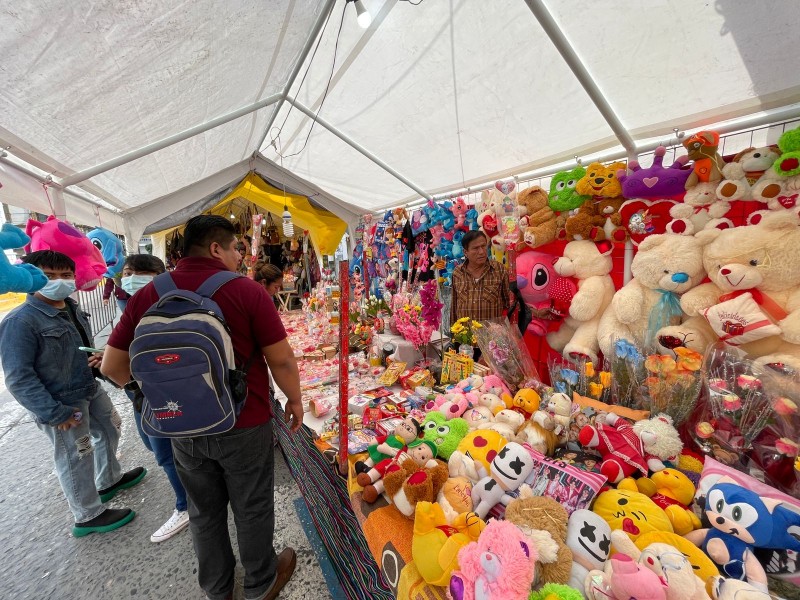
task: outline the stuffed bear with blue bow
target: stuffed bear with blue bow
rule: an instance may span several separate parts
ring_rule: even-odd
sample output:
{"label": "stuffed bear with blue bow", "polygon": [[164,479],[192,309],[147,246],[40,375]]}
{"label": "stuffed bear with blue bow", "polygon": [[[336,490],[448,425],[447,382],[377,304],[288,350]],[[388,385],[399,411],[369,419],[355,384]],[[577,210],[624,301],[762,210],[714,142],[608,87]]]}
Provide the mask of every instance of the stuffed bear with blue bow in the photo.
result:
{"label": "stuffed bear with blue bow", "polygon": [[30,242],[30,238],[20,229],[6,222],[0,230],[0,248],[2,252],[0,260],[0,295],[10,292],[21,293],[32,293],[40,289],[47,283],[48,279],[40,269],[30,264],[11,265],[4,251],[22,247]]}
{"label": "stuffed bear with blue bow", "polygon": [[754,553],[755,548],[778,548],[800,552],[800,514],[790,509],[780,500],[762,496],[739,485],[728,477],[722,477],[708,491],[706,496],[705,513],[712,528],[701,529],[688,533],[685,537],[704,551],[726,577],[743,580],[760,589],[767,592],[767,578],[765,570]]}

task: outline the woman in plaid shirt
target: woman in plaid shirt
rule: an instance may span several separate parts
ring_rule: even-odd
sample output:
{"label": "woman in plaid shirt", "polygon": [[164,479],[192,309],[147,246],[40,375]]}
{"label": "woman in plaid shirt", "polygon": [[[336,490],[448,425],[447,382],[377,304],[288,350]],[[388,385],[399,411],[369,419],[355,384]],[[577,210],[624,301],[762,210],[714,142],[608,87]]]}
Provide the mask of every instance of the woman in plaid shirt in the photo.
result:
{"label": "woman in plaid shirt", "polygon": [[465,262],[454,269],[452,280],[451,324],[461,318],[469,317],[477,321],[502,317],[509,304],[509,283],[507,271],[501,264],[488,258],[488,240],[484,233],[478,230],[467,232],[462,241],[465,255]]}

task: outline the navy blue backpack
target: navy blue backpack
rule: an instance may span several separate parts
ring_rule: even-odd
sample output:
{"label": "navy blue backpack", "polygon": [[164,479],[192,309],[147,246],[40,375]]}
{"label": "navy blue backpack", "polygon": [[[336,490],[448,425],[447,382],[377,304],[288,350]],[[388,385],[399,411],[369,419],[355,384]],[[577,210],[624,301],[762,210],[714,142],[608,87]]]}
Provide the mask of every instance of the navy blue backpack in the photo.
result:
{"label": "navy blue backpack", "polygon": [[232,339],[222,311],[212,297],[226,283],[241,276],[229,271],[221,271],[211,276],[194,292],[178,289],[169,273],[160,274],[152,281],[160,299],[144,314],[135,330],[134,339],[130,346],[131,372],[143,393],[142,414],[142,429],[147,435],[157,437],[190,437],[222,433],[233,428],[247,395],[246,370],[236,370]]}

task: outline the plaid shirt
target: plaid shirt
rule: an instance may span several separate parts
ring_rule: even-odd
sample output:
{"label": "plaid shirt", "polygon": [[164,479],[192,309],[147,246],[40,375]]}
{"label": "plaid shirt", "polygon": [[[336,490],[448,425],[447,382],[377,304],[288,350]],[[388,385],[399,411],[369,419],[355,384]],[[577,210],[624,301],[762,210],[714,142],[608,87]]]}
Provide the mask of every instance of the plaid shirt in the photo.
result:
{"label": "plaid shirt", "polygon": [[489,259],[485,272],[477,280],[466,271],[466,262],[455,268],[452,278],[451,324],[460,318],[469,317],[478,321],[495,318],[500,318],[509,305],[509,283],[507,271],[501,264]]}

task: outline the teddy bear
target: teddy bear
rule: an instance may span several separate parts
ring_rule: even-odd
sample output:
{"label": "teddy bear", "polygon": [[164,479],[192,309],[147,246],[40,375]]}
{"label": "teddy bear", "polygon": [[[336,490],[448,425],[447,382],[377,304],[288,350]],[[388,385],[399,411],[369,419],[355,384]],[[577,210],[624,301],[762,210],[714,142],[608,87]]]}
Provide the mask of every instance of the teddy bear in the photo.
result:
{"label": "teddy bear", "polygon": [[479,213],[477,220],[478,226],[486,235],[489,240],[491,248],[495,251],[501,252],[505,250],[505,245],[501,232],[500,213],[505,197],[513,201],[517,194],[511,189],[507,194],[497,189],[490,190],[484,190],[481,195],[481,200],[478,209]]}
{"label": "teddy bear", "polygon": [[608,560],[604,571],[590,571],[586,578],[584,589],[586,596],[589,600],[630,600],[634,598],[638,600],[667,600],[667,584],[655,572],[633,560],[630,556],[620,553],[616,553]]}
{"label": "teddy bear", "polygon": [[484,393],[480,395],[478,402],[478,406],[488,408],[493,415],[506,408],[506,404],[501,397],[493,393]]}
{"label": "teddy bear", "polygon": [[694,485],[686,475],[679,470],[668,468],[652,473],[651,477],[644,477],[634,480],[630,478],[623,479],[618,485],[618,489],[626,489],[640,492],[646,495],[665,511],[673,526],[673,530],[681,536],[701,526],[700,520],[689,507],[693,501],[696,489]]}
{"label": "teddy bear", "polygon": [[483,382],[479,389],[481,393],[493,394],[499,397],[506,395],[510,395],[510,391],[508,387],[502,379],[498,375],[490,374],[483,378]]}
{"label": "teddy bear", "polygon": [[564,228],[568,217],[576,214],[578,210],[586,201],[590,200],[590,196],[579,194],[575,189],[578,181],[586,175],[586,169],[580,165],[571,170],[559,172],[552,177],[548,197],[548,205],[556,215],[556,233],[557,239],[567,239],[566,232]]}
{"label": "teddy bear", "polygon": [[583,204],[575,215],[568,217],[565,226],[567,237],[573,239],[587,239],[595,241],[606,239],[614,239],[609,233],[618,233],[621,237],[616,241],[625,241],[625,230],[620,227],[622,221],[619,212],[623,201],[621,184],[616,174],[618,170],[625,170],[625,163],[616,162],[606,166],[601,163],[591,163],[586,169],[586,174],[576,183],[576,193],[592,198]]}
{"label": "teddy bear", "polygon": [[474,485],[472,491],[473,511],[483,519],[496,504],[501,503],[507,506],[513,498],[507,493],[517,490],[525,481],[534,469],[534,461],[532,455],[521,445],[515,442],[509,442],[498,453],[490,463],[490,472]]}
{"label": "teddy bear", "polygon": [[547,192],[538,186],[532,186],[521,191],[516,195],[520,214],[520,226],[523,234],[522,241],[518,246],[519,251],[526,247],[535,248],[546,244],[556,239],[557,229],[557,218],[555,213],[549,205]]}
{"label": "teddy bear", "polygon": [[614,355],[614,345],[617,340],[625,340],[642,349],[651,348],[655,342],[655,335],[663,326],[680,324],[685,317],[679,303],[680,295],[701,283],[706,275],[703,260],[703,242],[696,237],[671,234],[650,235],[641,242],[631,264],[632,279],[615,293],[610,304],[603,313],[598,326],[598,340],[600,349],[607,358]]}
{"label": "teddy bear", "polygon": [[596,513],[587,509],[578,509],[570,515],[567,526],[566,543],[572,552],[573,557],[568,584],[575,589],[583,590],[587,574],[594,569],[602,570],[611,549],[611,529],[608,523]]}
{"label": "teddy bear", "polygon": [[729,202],[739,200],[750,200],[752,187],[764,174],[780,156],[780,150],[776,145],[756,148],[752,147],[746,148],[735,155],[731,161],[722,167],[723,180],[717,185],[716,196]]}
{"label": "teddy bear", "polygon": [[633,432],[640,440],[646,462],[649,470],[654,473],[666,468],[664,461],[676,463],[679,455],[683,449],[683,443],[678,432],[674,426],[672,417],[664,413],[660,413],[651,418],[639,420],[633,426]]}
{"label": "teddy bear", "polygon": [[476,542],[471,543],[460,550],[458,554],[458,570],[453,571],[448,588],[448,595],[451,600],[527,600],[531,590],[538,553],[534,543],[529,539],[512,523],[505,521],[491,520],[487,525]]}
{"label": "teddy bear", "polygon": [[444,394],[439,394],[434,400],[427,402],[424,408],[428,412],[433,411],[437,411],[445,416],[447,420],[462,416],[471,404],[477,404],[478,400],[478,395],[471,392],[465,394],[454,389]]}
{"label": "teddy bear", "polygon": [[449,476],[447,465],[437,460],[434,467],[421,467],[412,459],[407,459],[400,464],[398,469],[387,473],[383,478],[383,482],[386,494],[391,502],[398,509],[400,513],[409,518],[413,518],[417,502],[423,501],[434,502]]}
{"label": "teddy bear", "polygon": [[442,509],[437,503],[425,502],[418,502],[416,507],[411,552],[416,567],[423,579],[429,584],[435,586],[445,586],[449,583],[452,572],[458,568],[458,552],[469,543],[477,541],[485,526],[485,522],[472,513],[462,513],[453,522],[448,522]]}
{"label": "teddy bear", "polygon": [[437,448],[437,457],[445,461],[449,459],[452,452],[456,450],[460,441],[469,433],[470,429],[469,424],[463,419],[459,417],[449,419],[439,412],[435,411],[427,415],[422,424],[422,435],[424,439],[433,441]]}
{"label": "teddy bear", "polygon": [[752,188],[753,199],[766,203],[768,211],[758,211],[749,217],[748,223],[756,225],[767,212],[787,210],[797,213],[800,208],[800,126],[798,128],[784,132],[778,140],[780,155]]}
{"label": "teddy bear", "polygon": [[572,407],[572,402],[569,396],[565,393],[555,392],[547,400],[547,404],[544,410],[539,410],[534,413],[531,420],[543,428],[553,432],[560,445],[567,441],[571,419]]}
{"label": "teddy bear", "polygon": [[517,412],[523,416],[525,420],[529,419],[539,408],[541,401],[541,397],[535,390],[528,388],[520,388],[514,396],[511,403],[510,409]]}
{"label": "teddy bear", "polygon": [[710,282],[702,284],[684,293],[681,298],[681,308],[689,317],[680,325],[663,327],[657,335],[660,344],[679,340],[684,346],[703,353],[708,344],[720,340],[736,347],[760,364],[782,364],[800,370],[800,263],[797,259],[797,249],[800,245],[800,218],[788,211],[766,215],[759,224],[740,227],[730,230],[705,230],[696,234],[703,244],[703,260]]}
{"label": "teddy bear", "polygon": [[[670,209],[670,215],[674,218],[667,226],[668,231],[679,234],[690,235],[705,228],[711,219],[720,219],[731,209],[728,201],[717,199],[716,190],[723,177],[722,170],[725,163],[717,151],[719,144],[719,133],[712,131],[700,131],[684,140],[683,145],[687,150],[689,158],[694,161],[693,170],[687,179],[685,185],[686,192],[682,203],[677,204]],[[723,226],[722,220],[714,223],[714,226]],[[732,227],[732,223],[727,222],[723,224]]]}
{"label": "teddy bear", "polygon": [[[467,409],[461,417],[469,424],[470,430],[480,429],[494,421],[494,413],[488,407],[478,404],[477,406]],[[497,399],[498,403],[502,402],[498,397]]]}
{"label": "teddy bear", "polygon": [[654,572],[667,585],[666,600],[709,600],[704,581],[695,574],[693,566],[679,550],[669,544],[658,542],[652,543],[641,549],[621,530],[611,532],[612,544],[616,550],[629,556],[640,565]]}
{"label": "teddy bear", "polygon": [[551,348],[562,353],[565,358],[586,357],[596,364],[598,350],[597,331],[601,316],[611,301],[615,290],[614,283],[610,275],[613,265],[611,255],[614,246],[608,241],[595,243],[587,240],[569,242],[554,266],[555,271],[563,277],[575,277],[578,281],[578,289],[571,301],[569,313],[558,330],[547,335],[547,341]]}
{"label": "teddy bear", "polygon": [[454,202],[450,208],[450,210],[453,215],[455,222],[455,228],[465,231],[468,231],[466,220],[466,215],[469,209],[466,202],[463,197],[459,196]]}
{"label": "teddy bear", "polygon": [[581,445],[599,452],[603,460],[600,466],[600,472],[607,478],[610,483],[615,484],[627,477],[637,473],[643,476],[648,476],[648,464],[644,456],[644,451],[641,440],[635,433],[632,426],[624,419],[612,413],[608,413],[603,421],[597,419],[594,425],[586,425],[580,430],[579,441]]}
{"label": "teddy bear", "polygon": [[365,502],[373,504],[384,491],[384,485],[383,478],[388,474],[401,469],[400,465],[407,460],[411,460],[422,468],[432,469],[437,467],[436,455],[437,451],[435,444],[431,441],[418,438],[409,443],[407,447],[399,451],[394,457],[385,459],[366,472],[359,473],[356,480],[359,485],[363,487],[362,497]]}
{"label": "teddy bear", "polygon": [[508,409],[502,409],[495,415],[493,420],[481,428],[488,431],[494,431],[498,433],[508,441],[515,441],[517,431],[521,428],[525,421],[525,417],[520,413],[514,410]]}
{"label": "teddy bear", "polygon": [[48,279],[41,270],[33,265],[24,263],[17,265],[11,265],[4,251],[22,247],[31,240],[22,230],[9,223],[4,223],[0,231],[0,295],[11,292],[18,293],[32,293],[40,289],[47,283]]}
{"label": "teddy bear", "polygon": [[[719,573],[718,569],[707,555],[700,549],[684,537],[672,532],[655,530],[637,536],[633,542],[641,552],[651,546],[662,545],[670,549],[670,555],[677,559],[676,551],[689,563],[691,570],[700,580],[706,584],[705,591],[710,591],[707,585],[709,578]],[[675,570],[678,571],[678,565],[674,563]],[[682,564],[681,569],[686,568]]]}
{"label": "teddy bear", "polygon": [[573,554],[566,544],[568,515],[566,509],[557,501],[549,497],[533,496],[529,486],[523,485],[519,497],[508,504],[504,519],[513,523],[522,530],[525,535],[533,541],[538,551],[537,580],[536,584],[557,583],[566,584],[569,580]]}

